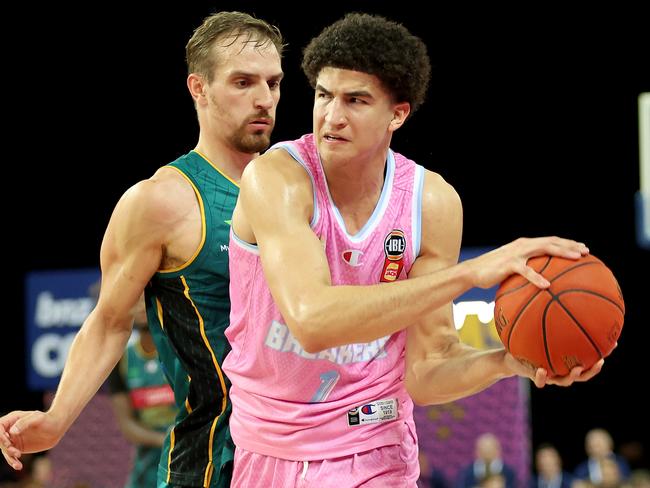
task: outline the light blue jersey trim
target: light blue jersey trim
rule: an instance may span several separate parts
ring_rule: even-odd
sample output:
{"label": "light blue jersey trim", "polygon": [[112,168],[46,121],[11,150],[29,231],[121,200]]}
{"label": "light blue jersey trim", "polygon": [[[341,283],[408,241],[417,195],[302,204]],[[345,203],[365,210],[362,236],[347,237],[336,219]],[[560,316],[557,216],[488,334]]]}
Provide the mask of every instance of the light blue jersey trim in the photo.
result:
{"label": "light blue jersey trim", "polygon": [[418,257],[420,252],[421,244],[422,206],[422,198],[424,178],[424,169],[421,165],[416,165],[414,177],[414,183],[412,199],[412,229],[413,255],[414,259]]}
{"label": "light blue jersey trim", "polygon": [[243,240],[237,236],[232,228],[230,232],[234,243],[243,250],[259,256],[259,250],[257,245],[249,243]]}
{"label": "light blue jersey trim", "polygon": [[380,221],[384,214],[390,200],[395,172],[395,161],[393,151],[389,149],[387,157],[387,167],[385,180],[379,200],[371,216],[362,228],[353,236],[348,233],[343,219],[331,196],[328,186],[327,191],[330,204],[334,211],[334,215],[340,228],[351,242],[355,243],[359,243],[366,239]]}
{"label": "light blue jersey trim", "polygon": [[277,143],[270,148],[267,152],[277,149],[284,149],[295,160],[303,167],[310,177],[312,185],[313,201],[313,215],[310,226],[313,229],[318,221],[319,213],[319,209],[317,201],[316,187],[313,175],[307,165],[293,145],[289,143]]}

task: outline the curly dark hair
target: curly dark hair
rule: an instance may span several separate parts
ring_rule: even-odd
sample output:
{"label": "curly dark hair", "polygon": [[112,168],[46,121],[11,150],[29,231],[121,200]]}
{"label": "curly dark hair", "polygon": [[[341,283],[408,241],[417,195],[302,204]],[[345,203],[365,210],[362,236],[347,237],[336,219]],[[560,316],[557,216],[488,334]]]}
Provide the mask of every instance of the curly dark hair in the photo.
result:
{"label": "curly dark hair", "polygon": [[313,38],[303,52],[302,68],[314,89],[318,75],[324,67],[330,67],[353,70],[377,76],[396,102],[410,102],[412,115],[423,102],[430,81],[431,67],[426,46],[422,40],[408,31],[403,25],[380,16],[357,13],[351,13],[324,29],[317,37]]}

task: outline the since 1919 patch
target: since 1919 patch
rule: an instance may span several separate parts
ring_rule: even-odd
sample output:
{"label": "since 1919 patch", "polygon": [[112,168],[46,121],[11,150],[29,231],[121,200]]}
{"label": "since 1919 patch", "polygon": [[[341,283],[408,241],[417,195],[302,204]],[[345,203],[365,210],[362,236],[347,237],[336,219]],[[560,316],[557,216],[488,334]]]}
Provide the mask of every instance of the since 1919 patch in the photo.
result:
{"label": "since 1919 patch", "polygon": [[370,402],[358,407],[349,410],[347,414],[348,426],[356,426],[391,421],[397,419],[397,399],[383,399]]}

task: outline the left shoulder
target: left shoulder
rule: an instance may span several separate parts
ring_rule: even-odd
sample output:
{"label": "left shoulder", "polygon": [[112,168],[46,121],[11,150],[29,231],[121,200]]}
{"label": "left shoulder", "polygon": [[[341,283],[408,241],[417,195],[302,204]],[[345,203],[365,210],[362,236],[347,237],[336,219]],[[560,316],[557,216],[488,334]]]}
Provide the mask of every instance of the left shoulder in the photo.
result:
{"label": "left shoulder", "polygon": [[460,197],[452,185],[450,184],[439,174],[425,169],[424,174],[422,201],[423,212],[425,216],[429,214],[437,215],[441,217],[447,216],[453,218],[458,217],[462,217],[462,205]]}

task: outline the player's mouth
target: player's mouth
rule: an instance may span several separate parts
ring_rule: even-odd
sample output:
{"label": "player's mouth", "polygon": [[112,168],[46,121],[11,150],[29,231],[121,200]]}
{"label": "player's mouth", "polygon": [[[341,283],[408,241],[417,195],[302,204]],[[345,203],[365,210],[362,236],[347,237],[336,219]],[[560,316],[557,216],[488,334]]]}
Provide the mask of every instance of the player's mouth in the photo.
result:
{"label": "player's mouth", "polygon": [[323,139],[325,142],[332,143],[336,143],[349,142],[348,140],[335,133],[326,133],[323,135]]}
{"label": "player's mouth", "polygon": [[273,119],[269,117],[262,117],[254,119],[253,119],[248,122],[248,125],[256,129],[265,129],[272,126],[273,124]]}

